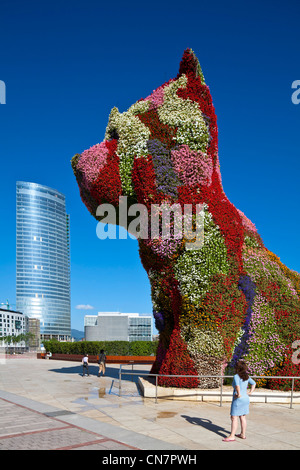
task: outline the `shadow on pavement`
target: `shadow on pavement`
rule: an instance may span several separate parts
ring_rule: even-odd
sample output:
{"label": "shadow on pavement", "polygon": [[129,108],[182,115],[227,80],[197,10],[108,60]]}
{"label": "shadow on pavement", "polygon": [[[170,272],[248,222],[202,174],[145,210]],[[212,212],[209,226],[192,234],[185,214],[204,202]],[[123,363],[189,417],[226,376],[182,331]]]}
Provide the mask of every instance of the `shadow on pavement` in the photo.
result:
{"label": "shadow on pavement", "polygon": [[221,437],[227,437],[230,432],[224,428],[217,425],[213,424],[211,420],[206,419],[197,417],[192,417],[184,415],[180,415],[184,418],[191,424],[201,426],[208,430],[213,432]]}
{"label": "shadow on pavement", "polygon": [[[50,372],[52,372],[64,374],[83,375],[83,365],[71,365],[73,366],[49,369]],[[127,369],[122,369],[122,381],[138,382],[138,375],[134,375],[130,374],[131,371]],[[106,368],[105,377],[115,379],[119,379],[119,369],[115,367],[109,367],[109,364]],[[93,365],[89,364],[89,376],[97,376],[99,368],[98,365]],[[143,375],[148,373],[148,370],[134,370],[134,373],[140,372]],[[100,377],[102,377],[102,373]],[[126,372],[126,374],[123,373]]]}

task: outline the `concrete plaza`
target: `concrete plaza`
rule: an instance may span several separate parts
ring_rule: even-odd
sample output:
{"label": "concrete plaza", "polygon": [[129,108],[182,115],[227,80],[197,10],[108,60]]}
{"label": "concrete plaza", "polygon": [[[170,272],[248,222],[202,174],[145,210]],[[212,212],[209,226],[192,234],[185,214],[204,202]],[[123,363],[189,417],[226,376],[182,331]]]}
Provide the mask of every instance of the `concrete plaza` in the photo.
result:
{"label": "concrete plaza", "polygon": [[[229,450],[300,450],[300,404],[295,403],[292,410],[287,403],[250,403],[246,441],[236,438],[235,442],[226,443],[221,440],[230,433],[230,403],[226,402],[221,408],[217,402],[200,402],[159,399],[157,404],[153,398],[143,398],[139,393],[136,382],[138,377],[124,376],[122,380],[122,397],[119,396],[118,365],[108,365],[105,377],[97,378],[98,366],[91,363],[89,376],[82,377],[82,367],[80,363],[54,360],[45,360],[20,356],[0,360],[0,449],[42,449],[119,450],[126,451],[135,449],[165,451]],[[135,366],[135,371],[147,372],[151,366]]]}

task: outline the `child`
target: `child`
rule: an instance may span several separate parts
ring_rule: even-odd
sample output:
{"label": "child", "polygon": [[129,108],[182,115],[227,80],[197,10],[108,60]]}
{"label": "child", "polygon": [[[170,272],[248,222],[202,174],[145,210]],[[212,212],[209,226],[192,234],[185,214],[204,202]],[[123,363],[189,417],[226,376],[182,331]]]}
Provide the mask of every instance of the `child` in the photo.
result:
{"label": "child", "polygon": [[89,377],[88,359],[88,354],[85,354],[82,360],[83,370],[83,376],[85,376],[85,371]]}
{"label": "child", "polygon": [[98,376],[99,378],[102,371],[104,377],[105,373],[106,361],[106,356],[103,349],[100,352],[99,357],[99,361],[98,359],[99,367]]}

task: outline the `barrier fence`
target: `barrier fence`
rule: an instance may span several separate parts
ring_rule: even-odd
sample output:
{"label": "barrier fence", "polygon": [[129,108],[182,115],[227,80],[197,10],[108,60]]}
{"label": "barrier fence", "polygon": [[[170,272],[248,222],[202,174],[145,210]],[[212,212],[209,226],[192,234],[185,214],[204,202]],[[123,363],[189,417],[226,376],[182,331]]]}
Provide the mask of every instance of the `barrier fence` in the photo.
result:
{"label": "barrier fence", "polygon": [[[179,378],[177,377],[186,378],[216,378],[220,379],[220,393],[209,394],[212,396],[220,396],[220,407],[222,407],[224,394],[223,389],[223,385],[224,379],[229,378],[233,378],[233,375],[171,375],[134,372],[133,369],[134,364],[122,364],[125,365],[132,365],[132,371],[123,371],[121,363],[119,370],[119,396],[123,395],[122,394],[122,375],[131,375],[133,380],[133,376],[155,377],[155,403],[157,403],[158,395],[158,378]],[[300,379],[300,377],[290,376],[258,376],[250,375],[254,379],[277,379],[292,380],[292,384],[290,394],[290,409],[293,409],[293,404],[295,381]],[[283,395],[279,395],[271,394],[273,395],[267,394],[260,394],[259,396],[265,398],[265,403],[267,403],[267,398],[281,397]],[[226,396],[232,396],[232,394],[226,394]],[[254,397],[258,395],[253,394],[252,396]],[[206,395],[204,391],[202,395]],[[136,363],[136,365],[142,365]]]}

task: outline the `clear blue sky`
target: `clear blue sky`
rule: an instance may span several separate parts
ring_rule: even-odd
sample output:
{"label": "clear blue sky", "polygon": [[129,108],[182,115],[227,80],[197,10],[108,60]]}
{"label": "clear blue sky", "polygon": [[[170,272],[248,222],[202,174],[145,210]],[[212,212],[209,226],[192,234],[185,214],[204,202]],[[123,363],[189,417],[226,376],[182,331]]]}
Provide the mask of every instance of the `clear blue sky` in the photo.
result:
{"label": "clear blue sky", "polygon": [[[189,1],[115,2],[64,0],[40,1],[0,0],[0,80],[6,81],[7,105],[0,105],[0,155],[1,159],[0,210],[1,229],[0,234],[0,303],[8,300],[15,305],[15,186],[17,180],[31,181],[50,186],[64,193],[71,218],[71,282],[72,328],[83,329],[84,313],[95,314],[99,311],[152,312],[149,281],[140,263],[136,240],[99,240],[96,235],[96,222],[81,202],[70,164],[71,157],[103,139],[110,109],[115,105],[122,111],[169,79],[176,76],[183,51],[188,47],[193,49],[200,61],[206,81],[210,88],[218,117],[220,162],[224,189],[229,199],[255,223],[267,247],[292,269],[300,271],[299,171],[300,104],[295,106],[291,100],[293,80],[300,80],[300,7],[298,1],[263,0],[259,1]],[[75,309],[79,304],[90,304],[94,310],[85,311]]]}

